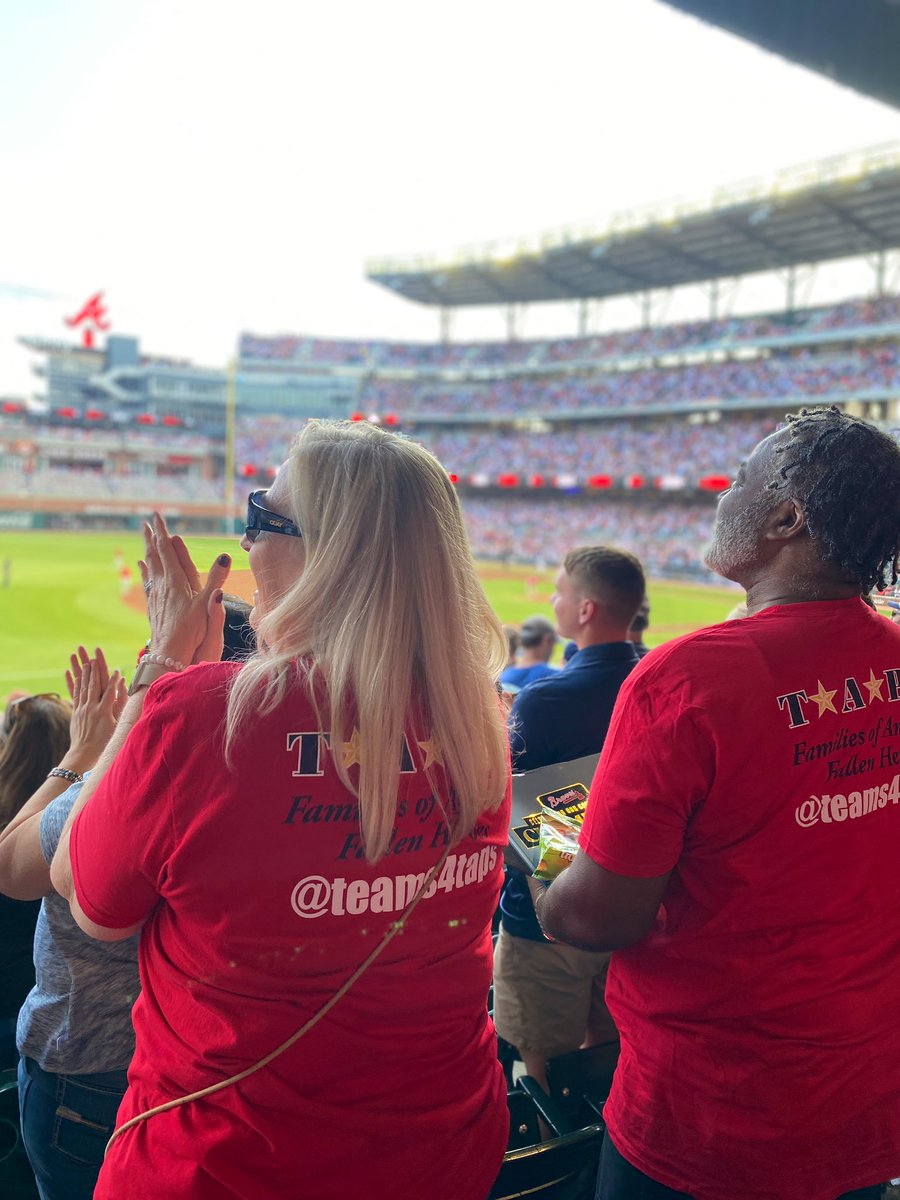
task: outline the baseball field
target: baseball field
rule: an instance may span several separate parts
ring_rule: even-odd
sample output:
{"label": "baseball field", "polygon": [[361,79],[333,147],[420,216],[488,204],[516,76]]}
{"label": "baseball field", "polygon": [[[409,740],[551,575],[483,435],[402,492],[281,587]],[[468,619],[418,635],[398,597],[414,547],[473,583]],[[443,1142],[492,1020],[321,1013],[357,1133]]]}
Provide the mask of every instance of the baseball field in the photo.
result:
{"label": "baseball field", "polygon": [[[0,705],[11,691],[64,691],[63,675],[69,655],[78,644],[103,647],[111,664],[130,674],[139,650],[148,636],[137,562],[143,551],[142,539],[134,534],[30,532],[1,532],[0,545]],[[654,581],[650,583],[651,625],[645,640],[653,646],[687,631],[721,620],[741,596],[737,589],[700,587],[688,584]],[[552,615],[549,602],[553,589],[553,570],[536,572],[533,568],[484,564],[481,569],[487,595],[501,620],[516,625],[533,612]],[[188,545],[202,573],[219,553],[227,549],[235,559],[228,589],[250,599],[254,584],[237,541],[221,538],[188,538]]]}

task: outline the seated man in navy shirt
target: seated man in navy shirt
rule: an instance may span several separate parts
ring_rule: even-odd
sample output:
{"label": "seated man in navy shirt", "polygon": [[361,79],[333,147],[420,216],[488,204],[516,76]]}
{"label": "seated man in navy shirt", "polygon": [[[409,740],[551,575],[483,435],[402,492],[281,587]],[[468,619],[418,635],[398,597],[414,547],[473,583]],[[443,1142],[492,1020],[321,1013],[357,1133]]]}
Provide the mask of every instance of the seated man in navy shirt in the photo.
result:
{"label": "seated man in navy shirt", "polygon": [[[645,596],[645,577],[639,560],[625,552],[602,546],[571,550],[557,575],[553,605],[559,634],[576,642],[577,650],[564,670],[530,684],[517,695],[510,714],[509,725],[514,771],[525,771],[601,751],[619,688],[639,659],[627,631]],[[494,963],[494,1020],[499,1034],[519,1049],[529,1075],[546,1085],[545,1059],[591,1044],[614,1040],[617,1034],[603,999],[608,954],[582,951],[568,946],[547,942],[538,926],[525,875],[510,868],[501,898],[501,927]]]}

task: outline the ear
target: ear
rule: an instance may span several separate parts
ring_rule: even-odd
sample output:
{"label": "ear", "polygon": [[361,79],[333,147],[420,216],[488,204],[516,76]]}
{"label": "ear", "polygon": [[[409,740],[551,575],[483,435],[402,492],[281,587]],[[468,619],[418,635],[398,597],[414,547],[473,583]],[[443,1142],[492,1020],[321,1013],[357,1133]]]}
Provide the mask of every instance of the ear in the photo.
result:
{"label": "ear", "polygon": [[597,603],[593,600],[587,597],[583,597],[579,606],[578,615],[579,622],[582,626],[590,624],[596,614],[598,607]]}
{"label": "ear", "polygon": [[763,531],[763,540],[782,542],[791,540],[801,535],[807,528],[805,512],[801,503],[795,499],[788,499],[776,506],[769,514],[765,521]]}

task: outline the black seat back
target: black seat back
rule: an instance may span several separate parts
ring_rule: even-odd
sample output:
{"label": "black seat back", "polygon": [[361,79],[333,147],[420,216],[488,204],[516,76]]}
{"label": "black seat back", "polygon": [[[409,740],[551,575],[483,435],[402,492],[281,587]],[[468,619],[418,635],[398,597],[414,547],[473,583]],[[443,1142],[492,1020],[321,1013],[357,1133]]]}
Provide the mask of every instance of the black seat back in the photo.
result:
{"label": "black seat back", "polygon": [[5,1200],[38,1200],[38,1194],[32,1171],[21,1140],[16,1070],[0,1070],[0,1196]]}
{"label": "black seat back", "polygon": [[621,1047],[617,1041],[561,1055],[549,1060],[546,1067],[550,1096],[564,1115],[575,1127],[588,1124],[595,1120],[609,1094]]}
{"label": "black seat back", "polygon": [[499,1175],[489,1195],[489,1200],[508,1200],[525,1195],[531,1200],[593,1200],[604,1127],[598,1123],[572,1133],[533,1145],[509,1151],[504,1157]]}
{"label": "black seat back", "polygon": [[[524,1075],[507,1097],[510,1116],[510,1133],[507,1152],[504,1157],[499,1174],[488,1200],[508,1200],[525,1195],[536,1200],[593,1200],[604,1125],[596,1119],[584,1129],[574,1129],[553,1101],[533,1079]],[[549,1138],[542,1141],[539,1118],[550,1132]]]}

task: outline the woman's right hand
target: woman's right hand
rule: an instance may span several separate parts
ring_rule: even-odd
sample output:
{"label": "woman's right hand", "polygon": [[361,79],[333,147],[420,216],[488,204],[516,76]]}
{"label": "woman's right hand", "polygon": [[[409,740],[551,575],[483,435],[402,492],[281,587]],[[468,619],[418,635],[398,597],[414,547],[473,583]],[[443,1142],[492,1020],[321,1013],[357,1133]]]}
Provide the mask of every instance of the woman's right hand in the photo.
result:
{"label": "woman's right hand", "polygon": [[77,652],[70,656],[70,670],[66,670],[66,681],[73,705],[70,723],[70,748],[59,765],[80,774],[92,769],[112,735],[127,699],[127,693],[124,681],[118,669],[110,675],[103,651],[97,648],[93,657],[89,656],[84,647],[79,645]]}
{"label": "woman's right hand", "polygon": [[231,558],[226,554],[220,555],[212,565],[205,585],[201,585],[200,577],[183,540],[177,535],[171,536],[162,515],[154,513],[153,523],[143,526],[147,560],[138,562],[147,599],[147,608],[151,629],[151,651],[187,665],[205,661],[219,661],[223,646],[224,612],[221,602],[223,586],[230,570]]}

